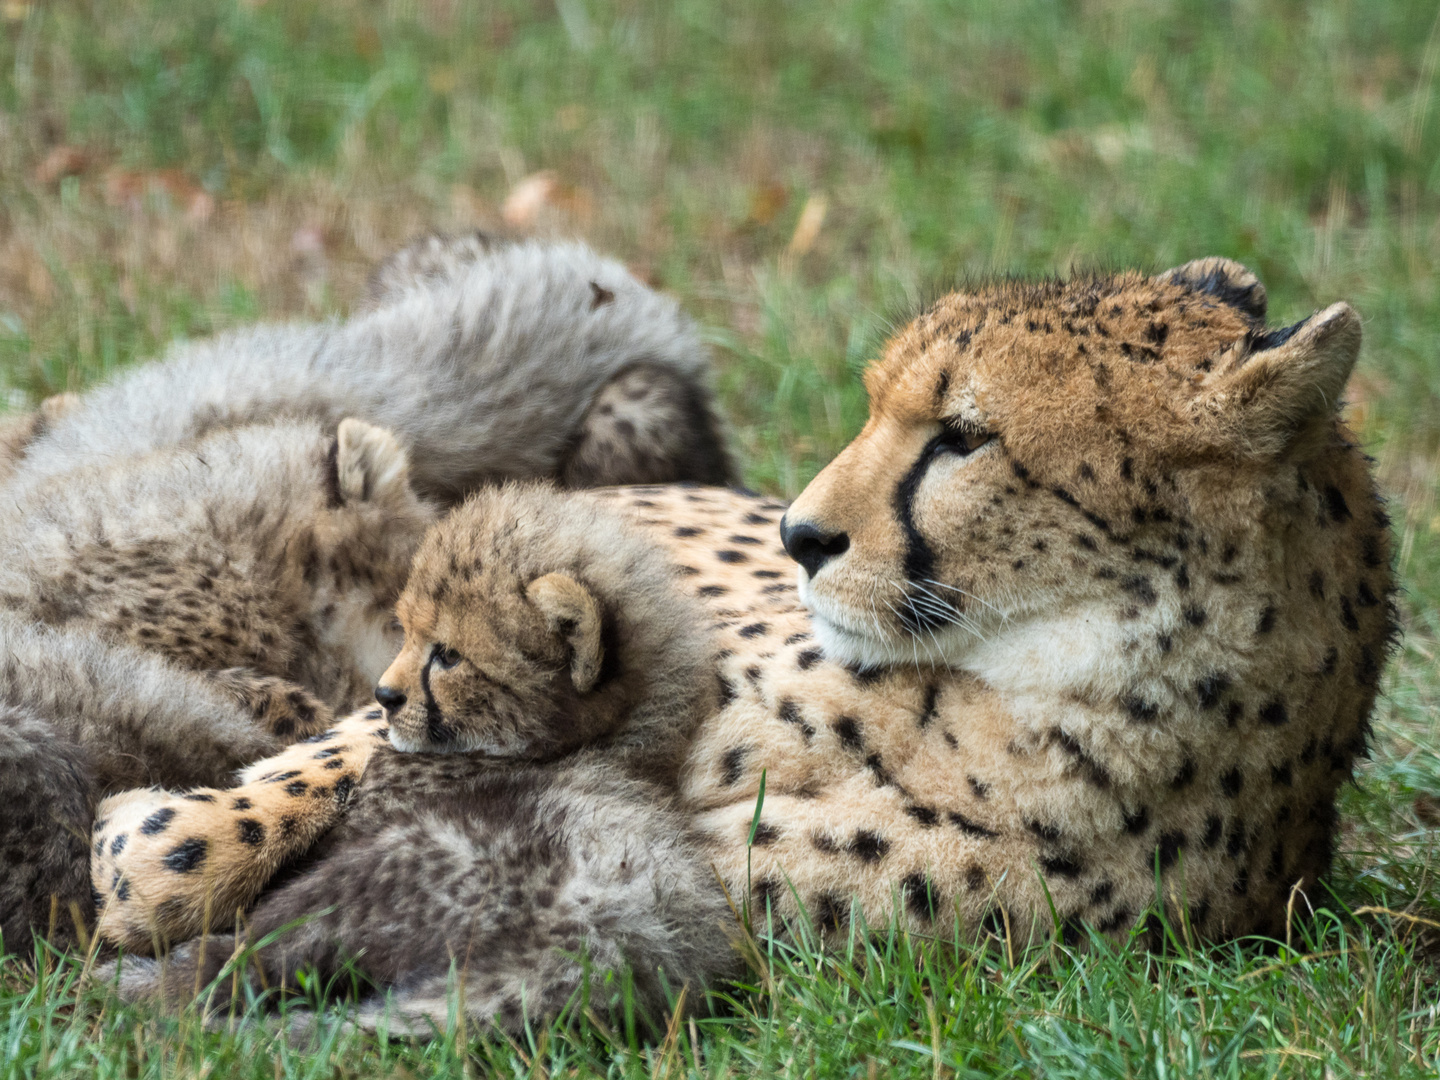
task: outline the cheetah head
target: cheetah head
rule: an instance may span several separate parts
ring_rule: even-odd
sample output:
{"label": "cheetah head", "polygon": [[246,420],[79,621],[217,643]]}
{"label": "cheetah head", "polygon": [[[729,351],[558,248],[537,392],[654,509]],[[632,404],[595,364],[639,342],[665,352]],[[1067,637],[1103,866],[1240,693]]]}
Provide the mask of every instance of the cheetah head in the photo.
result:
{"label": "cheetah head", "polygon": [[1285,329],[1266,330],[1264,288],[1247,269],[1227,260],[1206,258],[1150,279],[1134,273],[1038,283],[1008,282],[944,298],[902,330],[864,377],[871,411],[862,433],[803,491],[782,522],[782,541],[799,566],[799,589],[827,655],[865,667],[918,662],[962,666],[977,645],[1045,613],[1063,612],[1137,590],[1131,610],[1156,598],[1131,565],[1151,557],[1169,562],[1165,572],[1184,575],[1185,546],[1203,540],[1192,527],[1208,494],[1243,515],[1282,466],[1322,452],[1336,437],[1338,400],[1358,354],[1361,327],[1353,310],[1340,303]]}
{"label": "cheetah head", "polygon": [[[405,632],[404,646],[374,692],[389,716],[392,746],[402,751],[475,752],[510,760],[543,761],[565,755],[583,746],[632,738],[657,750],[685,737],[682,721],[698,688],[714,682],[701,676],[709,653],[696,628],[704,623],[691,600],[674,587],[674,572],[665,559],[624,522],[587,497],[537,485],[511,485],[478,493],[437,525],[423,542],[396,610]],[[646,702],[662,730],[640,732]]]}
{"label": "cheetah head", "polygon": [[350,417],[341,421],[322,468],[324,483],[315,497],[322,504],[313,526],[286,549],[290,569],[308,585],[322,641],[334,651],[352,658],[353,671],[325,674],[346,683],[341,699],[362,702],[374,680],[401,648],[401,633],[392,612],[417,547],[436,515],[435,509],[417,496],[410,483],[408,454],[391,432]]}

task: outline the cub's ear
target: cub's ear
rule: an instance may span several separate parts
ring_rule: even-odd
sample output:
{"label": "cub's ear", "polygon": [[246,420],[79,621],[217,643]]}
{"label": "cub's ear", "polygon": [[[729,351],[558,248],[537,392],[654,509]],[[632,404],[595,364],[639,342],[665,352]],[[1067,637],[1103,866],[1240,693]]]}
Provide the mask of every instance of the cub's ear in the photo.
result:
{"label": "cub's ear", "polygon": [[578,692],[585,693],[594,687],[599,678],[604,657],[602,638],[602,615],[599,603],[587,588],[572,578],[560,573],[551,573],[532,581],[526,591],[527,598],[544,614],[549,629],[565,638],[572,652],[571,669],[572,683]]}
{"label": "cub's ear", "polygon": [[1212,256],[1191,261],[1157,276],[1155,280],[1163,283],[1182,285],[1194,291],[1207,294],[1230,306],[1237,308],[1262,323],[1267,312],[1267,292],[1255,274],[1243,265],[1227,258]]}
{"label": "cub's ear", "polygon": [[1303,321],[1274,331],[1249,333],[1223,354],[1203,384],[1194,408],[1217,419],[1228,439],[1250,453],[1266,456],[1279,456],[1294,444],[1319,421],[1328,421],[1339,407],[1341,395],[1358,357],[1362,335],[1360,318],[1348,304],[1337,303]]}
{"label": "cub's ear", "polygon": [[408,454],[390,431],[353,418],[345,418],[339,424],[334,452],[334,481],[338,497],[334,501],[341,504],[361,502],[383,503],[397,497],[404,498],[409,494]]}

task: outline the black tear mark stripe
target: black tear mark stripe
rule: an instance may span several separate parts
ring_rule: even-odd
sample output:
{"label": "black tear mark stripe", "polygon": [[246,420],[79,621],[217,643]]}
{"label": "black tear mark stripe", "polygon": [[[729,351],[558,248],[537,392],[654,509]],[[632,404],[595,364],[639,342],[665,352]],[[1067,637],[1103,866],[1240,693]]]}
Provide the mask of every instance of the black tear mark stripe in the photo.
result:
{"label": "black tear mark stripe", "polygon": [[456,733],[452,727],[445,722],[442,712],[434,698],[430,683],[430,672],[441,647],[437,644],[421,670],[421,681],[425,704],[427,737],[436,743],[445,743],[454,739]]}
{"label": "black tear mark stripe", "polygon": [[[920,484],[934,458],[934,450],[944,435],[936,436],[926,443],[919,456],[896,487],[891,504],[905,539],[903,570],[907,582],[924,582],[934,577],[936,556],[914,522],[913,503]],[[917,635],[939,628],[945,623],[932,604],[917,606],[906,592],[905,601],[898,606],[898,619],[907,630]]]}

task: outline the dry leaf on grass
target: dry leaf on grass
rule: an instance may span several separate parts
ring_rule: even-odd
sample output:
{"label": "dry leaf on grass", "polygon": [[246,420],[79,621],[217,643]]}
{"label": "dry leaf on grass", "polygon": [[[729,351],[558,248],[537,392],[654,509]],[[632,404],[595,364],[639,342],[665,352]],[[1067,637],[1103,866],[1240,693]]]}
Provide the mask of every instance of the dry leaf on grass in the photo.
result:
{"label": "dry leaf on grass", "polygon": [[148,197],[162,197],[167,199],[193,223],[202,223],[211,217],[215,208],[215,200],[210,194],[179,170],[167,169],[146,172],[112,169],[106,174],[105,199],[111,206],[128,207],[134,211],[142,210]]}
{"label": "dry leaf on grass", "polygon": [[586,189],[564,183],[554,170],[544,170],[532,174],[519,181],[508,194],[501,208],[501,216],[506,224],[517,229],[527,229],[533,227],[545,211],[558,211],[584,222],[590,221],[594,213],[594,200]]}
{"label": "dry leaf on grass", "polygon": [[770,224],[789,202],[789,194],[785,186],[773,181],[758,186],[751,192],[747,221],[753,225],[764,226]]}
{"label": "dry leaf on grass", "polygon": [[807,201],[799,217],[787,250],[793,256],[802,256],[810,251],[818,238],[828,210],[828,203],[824,195],[813,195]]}
{"label": "dry leaf on grass", "polygon": [[94,163],[91,154],[82,148],[65,145],[60,145],[51,149],[42,161],[35,169],[33,175],[35,181],[40,184],[51,185],[67,177],[81,175]]}

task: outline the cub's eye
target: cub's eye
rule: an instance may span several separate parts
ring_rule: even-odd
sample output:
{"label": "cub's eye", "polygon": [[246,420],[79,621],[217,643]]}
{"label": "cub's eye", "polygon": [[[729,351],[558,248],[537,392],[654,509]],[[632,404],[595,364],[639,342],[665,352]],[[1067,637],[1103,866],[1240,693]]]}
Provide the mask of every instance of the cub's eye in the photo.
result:
{"label": "cub's eye", "polygon": [[993,439],[993,433],[968,427],[946,425],[942,433],[933,444],[933,451],[936,455],[949,453],[964,456],[969,455]]}
{"label": "cub's eye", "polygon": [[461,653],[452,648],[436,644],[432,656],[442,669],[451,669],[462,660]]}

